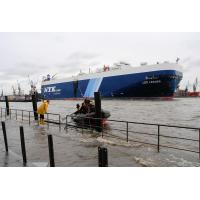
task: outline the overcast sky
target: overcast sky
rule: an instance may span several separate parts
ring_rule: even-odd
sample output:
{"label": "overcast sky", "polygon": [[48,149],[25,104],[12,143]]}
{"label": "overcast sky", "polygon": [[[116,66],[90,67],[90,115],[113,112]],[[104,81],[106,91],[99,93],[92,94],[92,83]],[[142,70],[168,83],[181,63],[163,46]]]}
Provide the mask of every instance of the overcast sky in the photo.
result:
{"label": "overcast sky", "polygon": [[180,57],[180,63],[184,69],[184,78],[180,86],[184,88],[189,79],[191,85],[196,77],[200,78],[200,33],[0,33],[0,91],[3,89],[10,93],[12,85],[17,85],[17,81],[19,81],[23,90],[28,91],[28,76],[40,85],[42,77],[48,74],[57,74],[57,78],[71,76],[77,74],[80,70],[88,72],[89,67],[93,70],[106,64],[112,65],[114,62],[123,61],[129,62],[133,66],[137,66],[142,62],[147,62],[150,64],[165,61],[175,62],[176,58]]}

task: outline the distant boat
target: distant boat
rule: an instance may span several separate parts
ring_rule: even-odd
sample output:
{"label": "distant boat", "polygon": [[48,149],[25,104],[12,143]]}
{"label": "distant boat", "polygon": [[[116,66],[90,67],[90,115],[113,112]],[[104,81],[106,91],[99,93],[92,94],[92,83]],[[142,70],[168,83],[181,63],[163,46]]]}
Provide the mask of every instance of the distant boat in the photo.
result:
{"label": "distant boat", "polygon": [[90,74],[81,73],[78,75],[70,78],[62,79],[51,79],[50,76],[43,80],[41,87],[41,91],[42,95],[45,99],[55,99],[55,100],[83,98],[87,97],[92,98],[94,97],[94,92],[100,91],[102,97],[105,98],[133,98],[140,98],[169,97],[173,97],[174,93],[178,86],[183,76],[182,72],[182,68],[178,63],[168,63],[170,62],[158,63],[153,65],[149,65],[146,63],[141,63],[141,66],[137,67],[131,67],[128,63],[120,62],[111,67],[105,65],[103,69],[99,69],[96,73],[88,73]]}

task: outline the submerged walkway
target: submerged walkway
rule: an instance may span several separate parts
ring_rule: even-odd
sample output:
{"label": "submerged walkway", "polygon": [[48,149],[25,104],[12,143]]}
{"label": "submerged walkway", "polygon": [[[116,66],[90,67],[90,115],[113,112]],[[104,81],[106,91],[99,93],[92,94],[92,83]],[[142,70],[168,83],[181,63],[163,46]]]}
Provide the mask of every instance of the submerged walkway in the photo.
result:
{"label": "submerged walkway", "polygon": [[24,134],[26,147],[27,163],[26,167],[45,167],[49,166],[49,159],[48,142],[47,138],[48,134],[53,135],[54,150],[55,166],[64,167],[66,166],[71,167],[98,167],[98,146],[106,146],[108,150],[108,164],[110,167],[131,166],[137,167],[138,166],[200,166],[200,163],[198,157],[188,152],[184,152],[168,149],[162,149],[159,154],[154,147],[147,145],[130,143],[112,138],[106,137],[102,138],[96,132],[92,133],[89,131],[82,131],[78,129],[70,128],[66,131],[63,126],[59,130],[59,126],[51,124],[42,126],[31,120],[30,126],[28,121],[11,119],[7,118],[5,121],[7,134],[8,146],[9,151],[6,154],[2,130],[0,130],[0,167],[24,167],[21,150],[20,135],[19,127],[24,126]]}

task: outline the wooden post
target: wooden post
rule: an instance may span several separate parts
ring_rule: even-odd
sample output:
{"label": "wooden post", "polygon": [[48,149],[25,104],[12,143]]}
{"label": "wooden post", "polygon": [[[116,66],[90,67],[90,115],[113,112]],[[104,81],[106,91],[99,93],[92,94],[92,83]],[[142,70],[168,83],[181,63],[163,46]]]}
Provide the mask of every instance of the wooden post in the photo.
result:
{"label": "wooden post", "polygon": [[24,131],[23,126],[20,126],[20,133],[21,147],[22,154],[23,160],[23,164],[26,165],[27,161],[26,153],[26,149],[24,135]]}
{"label": "wooden post", "polygon": [[101,97],[100,92],[94,92],[95,102],[95,113],[96,111],[95,117],[99,119],[95,120],[96,121],[95,126],[96,126],[95,128],[98,132],[102,132],[102,128],[101,119],[102,115],[101,110]]}
{"label": "wooden post", "polygon": [[108,167],[108,153],[107,148],[103,147],[98,147],[98,155],[99,167]]}
{"label": "wooden post", "polygon": [[8,147],[7,138],[6,129],[5,122],[3,121],[0,123],[2,124],[2,128],[4,139],[5,147],[7,153],[8,151]]}
{"label": "wooden post", "polygon": [[37,100],[36,95],[32,95],[32,102],[34,115],[34,119],[37,120],[38,120],[37,107]]}
{"label": "wooden post", "polygon": [[54,154],[53,139],[52,135],[48,135],[48,141],[49,153],[50,167],[55,167]]}
{"label": "wooden post", "polygon": [[5,96],[6,107],[7,115],[8,117],[9,115],[9,107],[8,96]]}

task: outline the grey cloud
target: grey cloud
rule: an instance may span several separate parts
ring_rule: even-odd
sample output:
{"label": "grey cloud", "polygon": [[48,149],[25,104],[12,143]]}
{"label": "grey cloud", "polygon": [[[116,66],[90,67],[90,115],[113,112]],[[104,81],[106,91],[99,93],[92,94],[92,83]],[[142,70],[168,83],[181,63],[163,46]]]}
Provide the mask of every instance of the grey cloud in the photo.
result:
{"label": "grey cloud", "polygon": [[1,57],[0,62],[0,82],[6,84],[13,81],[25,79],[29,75],[33,75],[37,78],[47,73],[51,74],[58,73],[66,76],[77,73],[81,70],[87,72],[89,67],[93,70],[97,67],[101,67],[103,63],[110,64],[116,62],[122,58],[123,61],[131,62],[139,63],[146,60],[149,64],[154,63],[158,60],[165,60],[174,61],[178,55],[181,59],[179,64],[183,64],[185,70],[184,77],[190,74],[190,77],[195,77],[200,68],[200,59],[199,55],[200,49],[200,33],[0,33],[0,53]]}
{"label": "grey cloud", "polygon": [[86,69],[90,67],[99,65],[101,63],[96,59],[100,56],[99,55],[91,53],[77,52],[75,52],[67,57],[65,62],[61,64],[57,64],[56,66],[59,70],[60,72],[60,69],[62,73],[64,72],[69,73],[78,72],[79,70]]}
{"label": "grey cloud", "polygon": [[200,68],[200,58],[192,58],[186,61],[188,62],[185,62],[185,66],[187,67],[188,71],[192,69],[191,68],[193,69]]}
{"label": "grey cloud", "polygon": [[192,58],[190,57],[186,57],[182,59],[181,58],[181,63],[184,64],[186,64],[192,60]]}
{"label": "grey cloud", "polygon": [[72,53],[72,54],[68,56],[67,60],[85,60],[97,58],[99,55],[94,53],[79,52],[76,52]]}
{"label": "grey cloud", "polygon": [[193,60],[188,63],[193,67],[200,67],[200,58]]}
{"label": "grey cloud", "polygon": [[41,65],[36,65],[32,63],[18,63],[13,67],[9,67],[3,70],[4,75],[2,76],[9,78],[24,78],[26,76],[35,74],[39,74],[46,69],[46,67]]}

